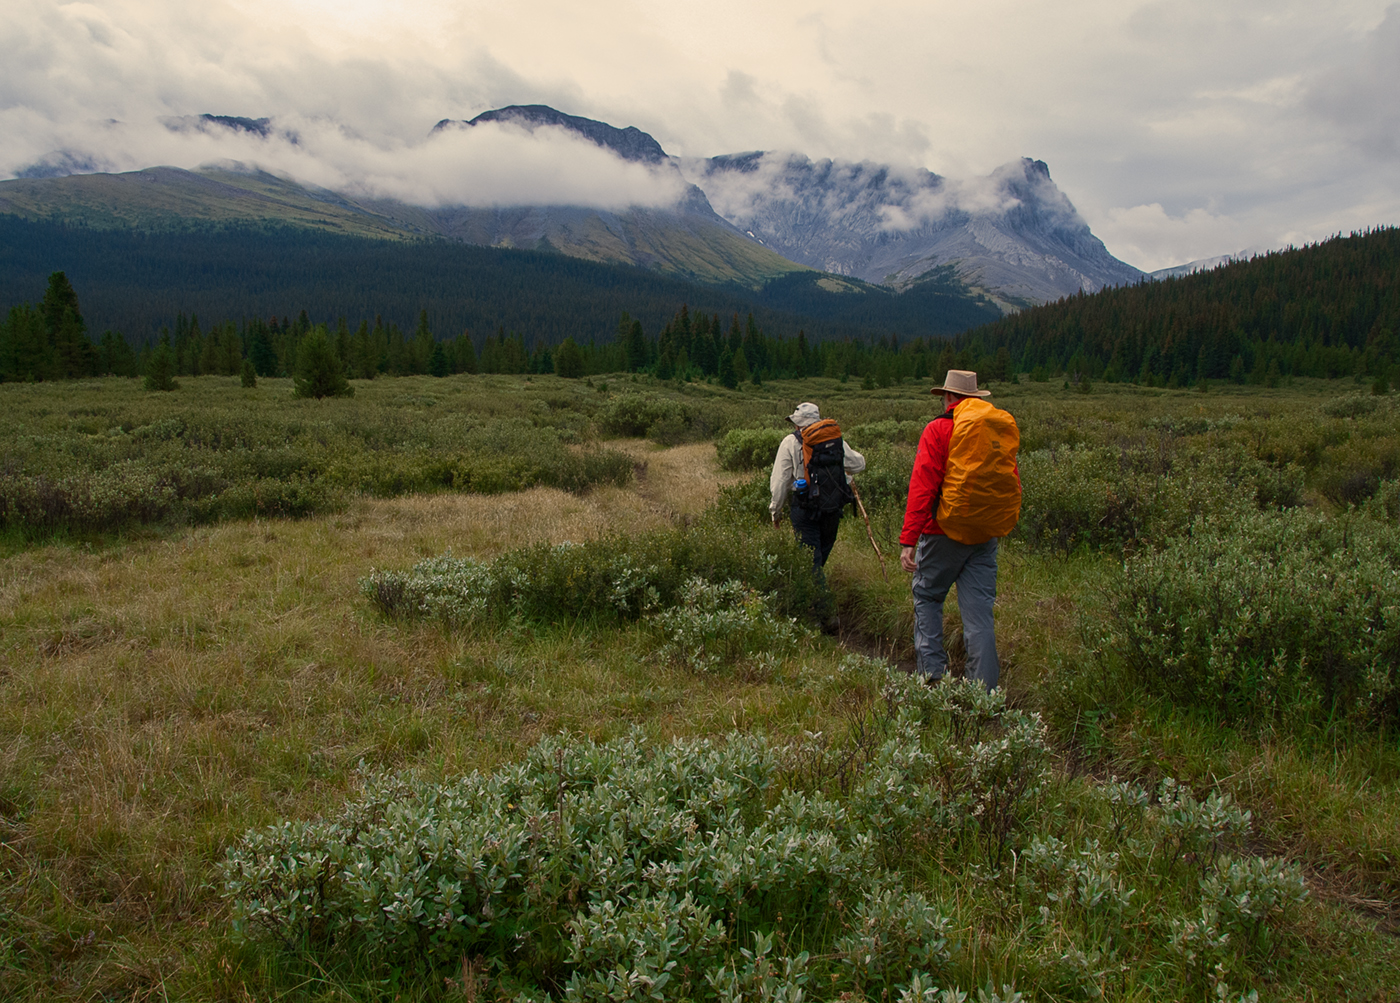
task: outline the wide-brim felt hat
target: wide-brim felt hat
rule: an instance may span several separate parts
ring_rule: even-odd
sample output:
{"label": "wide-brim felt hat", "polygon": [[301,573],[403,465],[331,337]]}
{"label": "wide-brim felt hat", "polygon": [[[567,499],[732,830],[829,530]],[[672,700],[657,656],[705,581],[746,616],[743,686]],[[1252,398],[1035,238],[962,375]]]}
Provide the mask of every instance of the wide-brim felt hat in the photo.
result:
{"label": "wide-brim felt hat", "polygon": [[942,385],[932,387],[930,393],[948,392],[968,397],[985,397],[990,396],[990,391],[977,389],[977,374],[971,371],[949,370]]}

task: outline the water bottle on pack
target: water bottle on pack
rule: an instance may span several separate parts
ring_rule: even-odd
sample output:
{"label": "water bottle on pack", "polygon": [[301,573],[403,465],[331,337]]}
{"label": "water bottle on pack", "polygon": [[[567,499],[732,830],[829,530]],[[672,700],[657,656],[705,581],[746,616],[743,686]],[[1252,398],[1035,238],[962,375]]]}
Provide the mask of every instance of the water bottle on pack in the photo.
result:
{"label": "water bottle on pack", "polygon": [[799,503],[805,503],[808,495],[808,481],[804,478],[799,478],[794,481],[793,487],[793,491]]}

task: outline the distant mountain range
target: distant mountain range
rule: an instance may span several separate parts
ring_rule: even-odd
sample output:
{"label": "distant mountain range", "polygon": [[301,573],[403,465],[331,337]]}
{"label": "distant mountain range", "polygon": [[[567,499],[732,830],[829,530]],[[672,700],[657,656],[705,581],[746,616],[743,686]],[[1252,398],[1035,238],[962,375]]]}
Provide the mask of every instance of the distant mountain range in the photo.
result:
{"label": "distant mountain range", "polygon": [[1139,281],[1144,273],[1113,257],[1050,178],[1046,164],[1023,158],[970,185],[957,185],[925,170],[906,170],[866,162],[812,161],[804,156],[754,152],[685,162],[684,169],[727,220],[789,259],[816,268],[903,289],[938,267],[952,265],[959,280],[1009,309],[1038,304],[1071,294]]}
{"label": "distant mountain range", "polygon": [[[539,105],[490,110],[468,121],[442,120],[434,134],[505,122],[531,131],[543,128],[565,129],[650,170],[673,176],[681,197],[670,207],[611,210],[548,204],[506,207],[426,206],[321,189],[255,170],[154,168],[123,174],[86,173],[94,159],[59,150],[11,180],[0,182],[0,214],[100,229],[175,230],[222,224],[273,224],[362,237],[397,240],[437,237],[483,246],[555,251],[585,260],[635,265],[689,281],[757,290],[784,276],[811,269],[829,274],[820,282],[827,291],[859,292],[867,281],[903,292],[924,280],[960,284],[972,302],[986,297],[1006,311],[1143,279],[1144,273],[1114,258],[1091,232],[1041,161],[1019,160],[973,182],[955,182],[925,171],[864,162],[813,161],[802,155],[758,152],[699,159],[671,158],[652,136],[633,127],[620,128]],[[170,128],[283,135],[270,119],[207,115],[180,120]]]}
{"label": "distant mountain range", "polygon": [[1207,271],[1240,261],[1246,261],[1262,252],[1245,250],[1235,254],[1227,254],[1195,260],[1179,265],[1156,270],[1147,274],[1150,279],[1157,280],[1182,277],[1202,271]]}

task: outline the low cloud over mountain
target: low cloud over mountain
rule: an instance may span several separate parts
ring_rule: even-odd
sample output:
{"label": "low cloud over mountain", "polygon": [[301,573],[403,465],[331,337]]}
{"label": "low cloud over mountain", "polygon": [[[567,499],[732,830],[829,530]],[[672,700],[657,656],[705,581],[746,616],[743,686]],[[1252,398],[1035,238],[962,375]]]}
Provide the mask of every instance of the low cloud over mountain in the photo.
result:
{"label": "low cloud over mountain", "polygon": [[467,205],[478,206],[575,205],[609,209],[668,206],[685,196],[687,185],[670,164],[627,160],[566,126],[502,120],[482,122],[471,128],[440,128],[413,142],[373,141],[345,125],[328,120],[287,117],[259,118],[207,114],[148,123],[109,123],[100,133],[101,142],[49,152],[29,163],[10,167],[16,177],[44,177],[67,173],[116,172],[161,165],[192,169],[206,164],[245,165],[320,187],[367,197],[395,199],[418,206]]}
{"label": "low cloud over mountain", "polygon": [[[734,150],[797,150],[819,161],[884,163],[931,170],[950,179],[983,177],[1026,152],[1046,161],[1086,221],[1118,257],[1151,270],[1245,246],[1278,247],[1396,218],[1400,210],[1400,8],[1391,0],[1238,0],[1140,0],[1018,5],[896,0],[853,5],[717,0],[705,5],[549,0],[395,0],[101,0],[6,0],[0,35],[0,176],[232,160],[263,163],[325,184],[355,183],[400,197],[455,200],[465,195],[424,138],[439,119],[469,120],[487,108],[539,103],[647,131],[671,154],[697,158]],[[175,140],[162,124],[205,114],[269,120],[268,129],[298,134],[312,149],[274,159],[191,135]],[[487,203],[535,197],[528,182],[557,169],[537,158],[533,170],[484,181],[474,197]],[[604,166],[577,194],[605,205],[636,186]]]}
{"label": "low cloud over mountain", "polygon": [[790,259],[809,266],[903,288],[941,266],[951,266],[961,281],[1010,308],[1141,279],[1142,272],[1112,257],[1051,179],[1046,164],[1027,159],[1007,164],[985,177],[961,180],[943,178],[928,171],[865,162],[813,161],[801,154],[751,153],[685,161],[686,174],[703,189],[718,212],[739,228]]}
{"label": "low cloud over mountain", "polygon": [[[1052,180],[1046,164],[1028,159],[1010,163],[985,177],[954,181],[920,169],[865,162],[814,161],[800,154],[758,152],[705,158],[671,158],[653,136],[532,104],[494,109],[467,121],[441,120],[424,139],[390,148],[370,142],[343,126],[325,121],[206,114],[164,120],[157,137],[166,164],[222,168],[219,185],[238,187],[237,172],[256,170],[311,189],[287,194],[299,203],[303,224],[320,191],[342,199],[342,208],[367,220],[344,219],[337,225],[439,235],[479,245],[548,248],[595,260],[620,261],[673,271],[706,281],[759,284],[803,266],[904,289],[937,270],[1010,309],[1142,278],[1142,273],[1112,257]],[[105,162],[87,150],[61,150],[20,172],[32,179],[89,171],[98,163],[146,167],[129,138],[143,132],[113,125]],[[191,212],[206,189],[192,178],[161,174],[166,193],[159,213]],[[12,183],[0,190],[0,207],[53,206],[56,188],[43,195]],[[86,206],[79,218],[91,220],[93,189],[69,186],[68,203]],[[277,214],[278,201],[260,181],[255,212]],[[247,215],[251,202],[232,210]]]}

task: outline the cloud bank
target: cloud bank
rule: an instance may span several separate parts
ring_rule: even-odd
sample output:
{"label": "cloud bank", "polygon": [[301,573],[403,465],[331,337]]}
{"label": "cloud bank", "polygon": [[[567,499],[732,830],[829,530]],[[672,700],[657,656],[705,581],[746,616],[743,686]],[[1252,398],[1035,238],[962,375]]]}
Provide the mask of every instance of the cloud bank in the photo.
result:
{"label": "cloud bank", "polygon": [[56,173],[136,170],[157,164],[192,169],[207,165],[232,165],[263,170],[307,184],[339,192],[432,207],[447,205],[502,206],[529,204],[581,205],[606,209],[673,205],[687,190],[676,171],[625,162],[613,153],[559,127],[528,129],[509,123],[488,122],[471,128],[443,130],[411,142],[368,138],[334,121],[287,116],[264,119],[266,134],[196,116],[179,116],[159,122],[105,124],[98,130],[78,130],[60,137],[61,146],[16,171],[32,177]]}
{"label": "cloud bank", "polygon": [[[650,132],[672,153],[695,157],[748,149],[800,150],[809,157],[884,162],[954,178],[975,178],[1026,155],[1049,162],[1055,179],[1114,253],[1145,269],[1251,246],[1268,247],[1400,218],[1400,5],[1383,0],[1232,0],[984,0],[875,0],[859,7],[822,0],[685,4],[672,0],[514,0],[216,0],[194,5],[170,0],[8,0],[0,31],[0,171],[14,172],[60,150],[79,161],[117,168],[230,159],[258,163],[332,188],[347,183],[412,200],[534,200],[554,185],[587,204],[664,200],[675,178],[637,176],[565,136],[488,134],[441,143],[427,138],[433,123],[513,103],[536,103]],[[269,118],[286,139],[173,132],[160,123],[206,113]]]}

